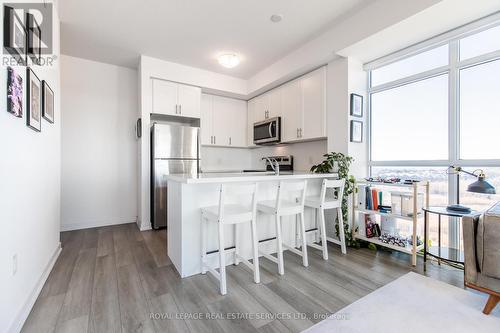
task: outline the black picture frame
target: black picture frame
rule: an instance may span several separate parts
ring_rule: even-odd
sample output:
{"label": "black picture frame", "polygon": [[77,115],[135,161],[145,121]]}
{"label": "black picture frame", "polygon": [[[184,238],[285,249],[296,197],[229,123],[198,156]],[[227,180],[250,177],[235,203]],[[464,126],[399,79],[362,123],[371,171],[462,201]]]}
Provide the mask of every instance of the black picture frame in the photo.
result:
{"label": "black picture frame", "polygon": [[363,122],[361,121],[355,120],[351,120],[350,123],[350,142],[360,143],[363,142]]}
{"label": "black picture frame", "polygon": [[42,117],[46,120],[51,123],[54,123],[54,93],[53,91],[48,84],[47,81],[43,80],[42,83]]}
{"label": "black picture frame", "polygon": [[4,47],[16,60],[17,64],[21,66],[25,66],[27,61],[26,56],[26,51],[27,33],[25,21],[24,17],[17,15],[17,14],[14,8],[6,5],[4,5]]}
{"label": "black picture frame", "polygon": [[42,93],[42,89],[41,82],[32,69],[28,67],[27,70],[27,85],[26,90],[27,94],[26,113],[27,117],[26,122],[28,127],[38,132],[41,132],[42,106],[41,107]]}
{"label": "black picture frame", "polygon": [[350,115],[355,117],[359,117],[359,118],[363,117],[363,97],[364,96],[353,93],[351,93],[350,96]]}
{"label": "black picture frame", "polygon": [[32,59],[33,63],[39,65],[41,60],[41,48],[42,50],[41,41],[41,29],[39,24],[36,20],[33,14],[27,12],[26,17],[27,44],[27,55]]}

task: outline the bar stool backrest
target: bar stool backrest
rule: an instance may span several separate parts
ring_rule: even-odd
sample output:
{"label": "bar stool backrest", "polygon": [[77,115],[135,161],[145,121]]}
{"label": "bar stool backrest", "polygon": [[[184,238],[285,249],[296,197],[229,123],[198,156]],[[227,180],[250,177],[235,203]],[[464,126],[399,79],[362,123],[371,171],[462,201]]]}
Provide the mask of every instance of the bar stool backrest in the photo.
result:
{"label": "bar stool backrest", "polygon": [[303,180],[299,181],[280,181],[279,185],[277,198],[276,203],[276,210],[279,211],[281,210],[283,201],[285,199],[285,195],[289,193],[297,193],[296,197],[298,200],[296,207],[304,207],[305,199],[306,198],[307,180]]}
{"label": "bar stool backrest", "polygon": [[247,198],[250,203],[248,212],[252,212],[255,217],[256,211],[257,199],[258,183],[250,183],[244,184],[238,183],[236,184],[221,184],[219,188],[219,211],[218,213],[220,222],[224,219],[225,212],[224,209],[225,205],[229,203],[228,196],[232,196],[243,197]]}
{"label": "bar stool backrest", "polygon": [[325,203],[325,201],[332,202],[339,201],[340,205],[343,197],[344,191],[345,181],[344,179],[334,180],[323,179],[323,181],[320,195],[320,199],[321,203]]}

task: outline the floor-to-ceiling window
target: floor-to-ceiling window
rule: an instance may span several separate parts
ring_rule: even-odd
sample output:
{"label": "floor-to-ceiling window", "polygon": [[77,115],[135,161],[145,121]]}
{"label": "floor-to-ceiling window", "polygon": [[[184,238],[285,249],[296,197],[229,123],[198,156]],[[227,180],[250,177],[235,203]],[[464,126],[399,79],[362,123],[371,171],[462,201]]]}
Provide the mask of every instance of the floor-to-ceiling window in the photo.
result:
{"label": "floor-to-ceiling window", "polygon": [[[428,42],[419,50],[414,46],[406,56],[401,53],[369,65],[370,153],[370,168],[372,176],[426,179],[431,181],[431,205],[445,205],[456,202],[457,179],[455,175],[449,175],[447,171],[450,165],[461,166],[470,172],[482,168],[492,184],[500,191],[500,25],[490,22],[489,26],[445,40],[441,40],[434,45]],[[466,191],[467,184],[475,180],[472,176],[460,175],[460,203],[479,210],[487,207],[500,199],[500,195],[489,195],[470,193]],[[460,248],[460,231],[459,224],[449,219],[442,229],[444,243]],[[437,239],[437,228],[434,223],[430,229],[431,239]]]}

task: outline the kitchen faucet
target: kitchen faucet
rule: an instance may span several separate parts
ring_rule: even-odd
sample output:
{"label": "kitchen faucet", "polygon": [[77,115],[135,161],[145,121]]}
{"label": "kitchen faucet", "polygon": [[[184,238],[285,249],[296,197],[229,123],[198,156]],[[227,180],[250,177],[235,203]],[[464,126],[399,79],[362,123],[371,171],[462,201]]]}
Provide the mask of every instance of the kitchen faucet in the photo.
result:
{"label": "kitchen faucet", "polygon": [[[275,175],[279,175],[280,169],[279,170],[279,165],[278,161],[274,158],[267,157],[263,157],[262,160],[267,160],[269,163],[272,169],[275,173]],[[274,162],[275,164],[272,163]]]}

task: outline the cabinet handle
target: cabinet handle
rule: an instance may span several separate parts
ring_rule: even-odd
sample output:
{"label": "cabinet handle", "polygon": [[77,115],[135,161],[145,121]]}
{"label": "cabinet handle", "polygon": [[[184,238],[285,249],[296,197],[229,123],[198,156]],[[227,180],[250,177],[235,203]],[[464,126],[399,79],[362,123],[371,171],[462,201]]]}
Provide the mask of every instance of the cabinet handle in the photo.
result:
{"label": "cabinet handle", "polygon": [[214,144],[216,144],[216,136],[214,136]]}
{"label": "cabinet handle", "polygon": [[182,114],[182,110],[181,107],[183,106],[179,105],[179,114]]}
{"label": "cabinet handle", "polygon": [[230,141],[232,141],[230,136],[229,138],[229,145],[232,145],[232,142]]}
{"label": "cabinet handle", "polygon": [[302,128],[300,128],[300,136],[302,139]]}
{"label": "cabinet handle", "polygon": [[299,128],[297,128],[296,131],[296,137],[299,138]]}
{"label": "cabinet handle", "polygon": [[212,135],[210,140],[211,142],[209,143],[213,144],[213,136]]}

